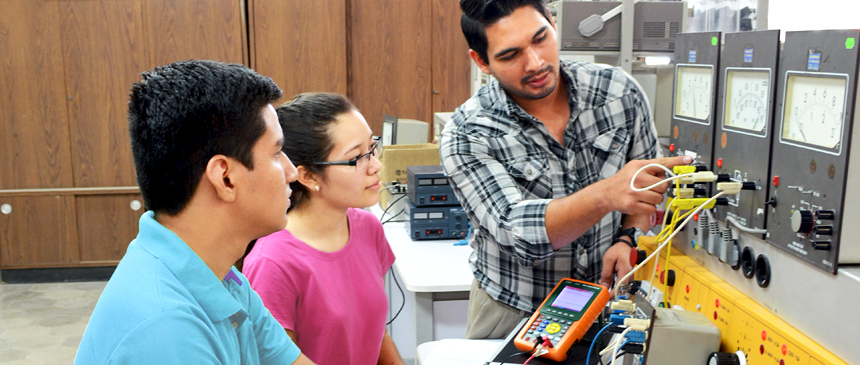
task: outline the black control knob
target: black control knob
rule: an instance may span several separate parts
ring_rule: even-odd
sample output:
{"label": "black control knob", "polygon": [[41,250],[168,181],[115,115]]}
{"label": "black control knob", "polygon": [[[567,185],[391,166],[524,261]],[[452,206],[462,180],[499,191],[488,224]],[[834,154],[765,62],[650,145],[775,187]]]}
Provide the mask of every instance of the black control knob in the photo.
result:
{"label": "black control knob", "polygon": [[815,215],[817,219],[822,220],[834,220],[835,218],[835,212],[832,210],[818,210]]}
{"label": "black control knob", "polygon": [[740,359],[736,353],[712,352],[708,359],[708,365],[740,365],[742,364]]}
{"label": "black control knob", "polygon": [[665,284],[670,287],[674,286],[676,276],[674,270],[669,269],[671,270],[664,270],[660,275],[660,282]]}
{"label": "black control knob", "polygon": [[794,211],[790,219],[792,229],[794,232],[807,234],[811,232],[813,225],[813,215],[811,211],[805,210],[799,210]]}
{"label": "black control knob", "polygon": [[813,249],[827,251],[831,249],[831,242],[829,241],[823,241],[819,240],[821,241],[812,241],[812,243]]}
{"label": "black control knob", "polygon": [[815,235],[832,235],[833,233],[833,227],[831,226],[824,226],[818,225],[820,226],[815,226],[813,230]]}
{"label": "black control knob", "polygon": [[743,182],[742,185],[742,190],[756,190],[756,183],[754,182]]}

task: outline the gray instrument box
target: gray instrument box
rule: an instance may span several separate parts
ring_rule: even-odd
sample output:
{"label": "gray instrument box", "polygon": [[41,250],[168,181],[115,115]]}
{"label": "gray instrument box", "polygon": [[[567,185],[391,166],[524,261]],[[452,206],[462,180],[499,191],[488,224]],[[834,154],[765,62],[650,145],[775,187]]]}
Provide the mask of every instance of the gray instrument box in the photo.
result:
{"label": "gray instrument box", "polygon": [[705,32],[701,33],[681,33],[676,36],[675,63],[675,85],[673,93],[673,107],[670,137],[670,155],[691,155],[695,157],[694,164],[702,164],[707,166],[709,170],[713,169],[713,155],[716,95],[720,55],[720,32]]}
{"label": "gray instrument box", "polygon": [[[857,78],[860,30],[832,30],[828,31],[803,31],[786,33],[779,70],[779,81],[772,147],[771,185],[771,199],[776,199],[778,204],[769,213],[767,242],[823,270],[835,274],[839,264],[860,263],[860,245],[855,241],[860,233],[860,225],[855,223],[860,216],[860,184],[860,156],[855,155],[852,141],[859,131],[852,127],[857,118]],[[846,181],[855,181],[852,186]]]}
{"label": "gray instrument box", "polygon": [[720,91],[718,98],[713,171],[730,175],[735,182],[755,182],[755,190],[743,190],[737,195],[727,195],[728,205],[715,207],[715,216],[722,221],[729,215],[746,228],[765,229],[768,206],[763,205],[768,201],[769,175],[771,145],[773,129],[774,102],[777,88],[777,74],[779,58],[779,30],[769,30],[726,34],[720,62]]}

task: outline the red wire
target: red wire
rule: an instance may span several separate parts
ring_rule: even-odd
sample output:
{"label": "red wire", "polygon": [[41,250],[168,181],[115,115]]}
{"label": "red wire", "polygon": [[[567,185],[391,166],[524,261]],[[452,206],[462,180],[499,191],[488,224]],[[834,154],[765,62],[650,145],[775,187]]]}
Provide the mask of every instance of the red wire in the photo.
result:
{"label": "red wire", "polygon": [[530,360],[531,361],[535,356],[535,354],[534,354],[526,360],[523,364],[524,365],[528,364]]}

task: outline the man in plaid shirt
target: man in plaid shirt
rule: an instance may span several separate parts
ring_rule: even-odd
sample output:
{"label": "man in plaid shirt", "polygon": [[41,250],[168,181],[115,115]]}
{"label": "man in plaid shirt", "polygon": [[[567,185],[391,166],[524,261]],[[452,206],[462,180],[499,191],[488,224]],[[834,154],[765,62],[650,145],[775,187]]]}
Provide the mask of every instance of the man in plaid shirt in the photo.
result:
{"label": "man in plaid shirt", "polygon": [[[620,69],[579,62],[560,62],[556,27],[543,0],[461,0],[461,26],[471,49],[469,54],[483,72],[496,78],[458,109],[442,134],[440,151],[443,167],[472,223],[470,266],[476,278],[471,289],[467,338],[504,338],[521,320],[532,313],[561,279],[567,277],[611,286],[613,273],[620,278],[631,270],[629,251],[637,235],[650,228],[650,217],[662,201],[667,184],[651,191],[635,192],[629,187],[633,174],[647,163],[659,163],[669,167],[692,162],[689,157],[661,158],[646,96],[635,81]],[[639,188],[661,181],[662,171],[655,168],[639,174],[634,184]]]}

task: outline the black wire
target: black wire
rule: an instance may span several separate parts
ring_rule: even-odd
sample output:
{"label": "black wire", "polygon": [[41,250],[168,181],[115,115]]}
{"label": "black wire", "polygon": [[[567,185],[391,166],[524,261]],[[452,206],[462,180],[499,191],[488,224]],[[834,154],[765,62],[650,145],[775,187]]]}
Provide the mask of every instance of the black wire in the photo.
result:
{"label": "black wire", "polygon": [[405,220],[401,220],[395,221],[393,220],[405,212],[405,208],[403,209],[402,209],[397,213],[393,215],[384,221],[381,222],[383,225],[390,222],[405,222]]}
{"label": "black wire", "polygon": [[[600,346],[594,346],[594,350],[598,351],[598,356],[597,356],[599,364],[604,365],[603,358],[604,357],[599,355],[599,347],[603,347],[602,342],[604,337],[608,334],[612,333],[612,332],[608,330],[602,334],[599,338],[595,339],[595,340],[600,342],[596,343]],[[587,364],[585,365],[589,365],[591,364]]]}
{"label": "black wire", "polygon": [[405,294],[403,290],[400,286],[393,271],[393,266],[389,268],[389,272],[396,285],[400,292],[402,298],[401,305],[397,312],[385,325],[389,325],[398,317],[405,305]]}
{"label": "black wire", "polygon": [[401,200],[405,198],[407,196],[405,193],[391,202],[390,202],[388,207],[385,209],[380,217],[380,222],[382,219],[388,211],[392,207]]}
{"label": "black wire", "polygon": [[523,355],[527,354],[535,350],[540,342],[536,339],[534,347],[530,350],[512,354],[499,363],[499,365],[502,365],[507,361],[516,356]]}

